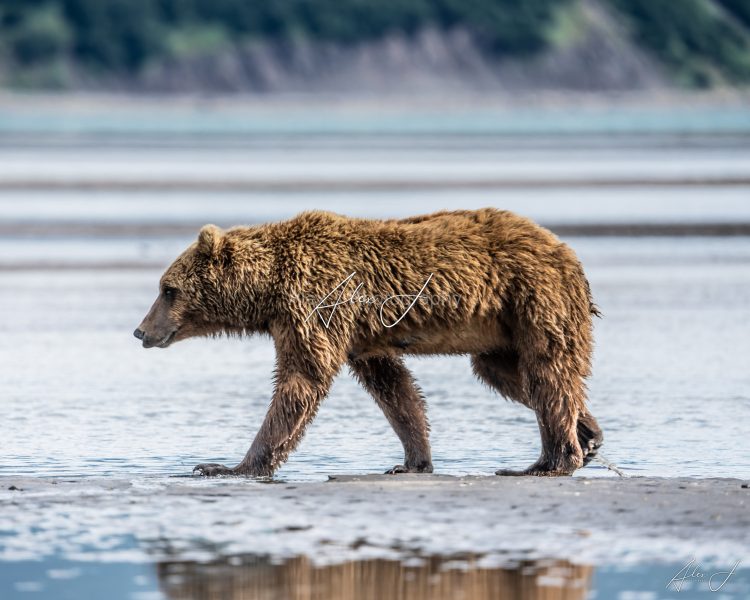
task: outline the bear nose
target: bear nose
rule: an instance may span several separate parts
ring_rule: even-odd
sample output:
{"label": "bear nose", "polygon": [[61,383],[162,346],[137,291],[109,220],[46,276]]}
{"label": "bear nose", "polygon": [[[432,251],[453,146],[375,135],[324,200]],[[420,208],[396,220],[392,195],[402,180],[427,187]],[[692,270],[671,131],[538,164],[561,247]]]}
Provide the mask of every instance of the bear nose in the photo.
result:
{"label": "bear nose", "polygon": [[138,329],[136,329],[133,334],[137,339],[141,340],[144,338],[145,334],[142,330]]}

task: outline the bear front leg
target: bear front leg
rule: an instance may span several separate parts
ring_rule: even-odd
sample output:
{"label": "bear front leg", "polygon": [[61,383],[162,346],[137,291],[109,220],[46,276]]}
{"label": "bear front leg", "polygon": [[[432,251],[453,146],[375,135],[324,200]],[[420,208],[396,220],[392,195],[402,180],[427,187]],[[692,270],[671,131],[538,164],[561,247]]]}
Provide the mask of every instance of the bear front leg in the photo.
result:
{"label": "bear front leg", "polygon": [[262,425],[243,461],[235,467],[231,468],[219,464],[209,463],[197,465],[193,471],[205,476],[230,475],[239,475],[253,477],[270,477],[296,447],[302,438],[306,427],[314,417],[323,398],[327,393],[332,377],[322,380],[297,371],[282,372],[277,370],[277,383],[269,409]]}
{"label": "bear front leg", "polygon": [[388,356],[377,356],[369,358],[350,360],[349,364],[353,373],[363,386],[374,398],[380,407],[402,443],[405,455],[404,464],[395,466],[387,471],[386,474],[425,472],[430,474],[433,469],[429,439],[429,426],[426,414],[424,399],[411,374],[400,357]]}

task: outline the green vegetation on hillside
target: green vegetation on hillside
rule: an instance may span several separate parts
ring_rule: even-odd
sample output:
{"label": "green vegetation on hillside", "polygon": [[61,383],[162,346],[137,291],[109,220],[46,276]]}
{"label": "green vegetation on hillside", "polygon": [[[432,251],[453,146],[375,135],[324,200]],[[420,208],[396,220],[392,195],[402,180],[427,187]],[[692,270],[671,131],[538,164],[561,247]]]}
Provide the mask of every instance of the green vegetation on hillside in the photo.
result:
{"label": "green vegetation on hillside", "polygon": [[692,87],[707,87],[724,79],[733,82],[750,82],[750,39],[746,26],[750,11],[750,2],[746,0],[720,0],[719,4],[711,0],[609,0],[627,19],[636,40],[657,56],[673,70],[680,84]]}
{"label": "green vegetation on hillside", "polygon": [[[12,74],[11,85],[65,85],[65,72],[72,67],[94,78],[137,73],[149,63],[186,55],[215,53],[254,39],[292,40],[304,38],[350,44],[379,38],[393,31],[412,34],[427,25],[448,29],[458,26],[471,30],[488,52],[513,56],[532,54],[555,42],[555,23],[565,23],[566,15],[578,9],[576,0],[269,0],[262,2],[251,0],[0,0],[0,69]],[[720,82],[750,82],[750,0],[598,0],[624,21],[635,42],[653,54],[674,73],[677,82],[687,86],[705,86]]]}
{"label": "green vegetation on hillside", "polygon": [[750,25],[750,1],[746,0],[719,0],[719,2],[730,14],[732,16],[740,20],[745,25]]}
{"label": "green vegetation on hillside", "polygon": [[351,43],[380,37],[392,31],[412,33],[427,23],[446,28],[461,24],[474,31],[490,50],[514,54],[533,52],[543,46],[545,28],[560,0],[419,0],[273,0],[266,2],[247,0],[0,0],[0,30],[3,48],[16,64],[28,66],[69,57],[94,70],[117,72],[135,72],[150,60],[189,52],[218,50],[232,43],[261,38],[286,39],[300,37],[344,43]]}

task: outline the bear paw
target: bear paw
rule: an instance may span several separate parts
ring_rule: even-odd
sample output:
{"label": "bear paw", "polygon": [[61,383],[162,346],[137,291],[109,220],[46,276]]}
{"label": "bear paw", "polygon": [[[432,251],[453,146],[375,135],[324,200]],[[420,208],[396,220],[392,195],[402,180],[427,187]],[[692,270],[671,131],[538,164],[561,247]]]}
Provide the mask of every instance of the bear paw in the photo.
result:
{"label": "bear paw", "polygon": [[595,432],[581,432],[581,429],[579,425],[579,442],[581,446],[583,454],[583,466],[587,465],[597,456],[599,448],[603,445],[603,436],[601,431]]}

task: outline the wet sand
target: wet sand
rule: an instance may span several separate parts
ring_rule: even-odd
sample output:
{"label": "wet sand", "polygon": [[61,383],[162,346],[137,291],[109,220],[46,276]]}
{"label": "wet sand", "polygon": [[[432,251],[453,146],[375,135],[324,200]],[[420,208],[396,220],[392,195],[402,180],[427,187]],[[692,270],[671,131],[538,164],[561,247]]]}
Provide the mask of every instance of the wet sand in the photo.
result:
{"label": "wet sand", "polygon": [[583,564],[640,562],[691,557],[703,562],[737,560],[750,557],[750,492],[747,481],[732,479],[651,478],[535,478],[457,477],[434,475],[366,476],[337,476],[326,482],[261,483],[244,479],[161,478],[143,479],[104,478],[84,479],[3,477],[0,481],[0,513],[4,514],[0,560],[36,560],[52,554],[78,560],[214,560],[219,556],[254,554],[284,559],[304,555],[317,565],[376,558],[395,560],[434,556],[472,557],[485,565],[502,565],[516,560],[561,559]]}

